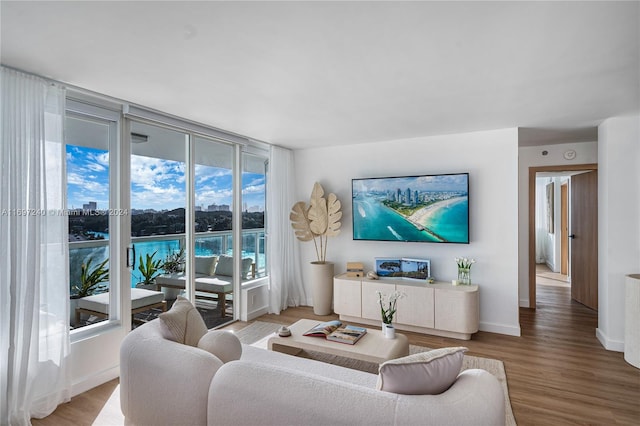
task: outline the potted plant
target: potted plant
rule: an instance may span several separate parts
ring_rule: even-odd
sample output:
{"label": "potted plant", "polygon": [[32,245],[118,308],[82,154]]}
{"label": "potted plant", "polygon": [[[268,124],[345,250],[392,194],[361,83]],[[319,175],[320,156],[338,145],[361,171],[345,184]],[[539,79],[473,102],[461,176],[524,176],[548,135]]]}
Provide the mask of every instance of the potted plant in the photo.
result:
{"label": "potted plant", "polygon": [[154,290],[156,289],[155,282],[155,278],[161,274],[162,259],[154,260],[157,250],[150,255],[145,253],[145,260],[140,254],[138,270],[140,273],[139,281],[136,285],[137,288],[141,288]]}
{"label": "potted plant", "polygon": [[79,283],[72,286],[72,293],[70,297],[70,322],[71,326],[75,326],[75,312],[77,305],[77,300],[81,298],[93,295],[93,294],[103,292],[107,287],[107,285],[103,283],[109,280],[109,270],[106,266],[108,259],[105,260],[93,268],[92,267],[93,258],[89,257],[86,262],[83,262],[81,266],[81,271]]}
{"label": "potted plant", "polygon": [[178,273],[184,271],[185,255],[184,248],[180,248],[179,252],[173,252],[167,255],[164,260],[162,264],[161,268],[165,273],[170,274]]}
{"label": "potted plant", "polygon": [[326,261],[326,257],[328,238],[339,234],[341,224],[340,220],[342,216],[340,200],[331,192],[325,200],[324,195],[324,190],[320,183],[315,182],[311,195],[309,205],[302,201],[295,203],[290,213],[290,220],[296,236],[302,242],[313,241],[315,248],[317,261],[311,262],[311,278],[314,306],[314,313],[318,315],[327,315],[331,313],[334,267],[333,263]]}
{"label": "potted plant", "polygon": [[398,307],[396,307],[398,299],[405,297],[407,295],[403,292],[395,291],[388,295],[376,290],[381,311],[382,327],[382,332],[385,337],[391,339],[395,338],[395,328],[393,325],[393,319]]}
{"label": "potted plant", "polygon": [[90,257],[86,262],[82,264],[81,269],[80,281],[79,285],[74,285],[73,288],[74,291],[70,298],[77,299],[92,295],[99,291],[102,292],[107,286],[101,283],[109,281],[109,269],[105,267],[109,260],[107,259],[92,269],[91,265],[94,259]]}

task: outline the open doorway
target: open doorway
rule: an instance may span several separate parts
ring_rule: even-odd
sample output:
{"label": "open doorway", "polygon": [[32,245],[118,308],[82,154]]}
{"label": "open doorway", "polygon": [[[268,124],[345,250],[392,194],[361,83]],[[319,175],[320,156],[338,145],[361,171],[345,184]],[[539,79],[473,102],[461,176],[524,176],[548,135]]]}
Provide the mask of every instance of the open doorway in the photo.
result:
{"label": "open doorway", "polygon": [[[580,165],[529,167],[529,307],[536,309],[536,283],[539,273],[558,273],[559,284],[564,267],[569,283],[574,282],[575,286],[571,288],[571,298],[597,311],[597,181],[597,164],[583,164]],[[578,174],[596,176],[588,179],[587,190],[582,189],[584,179],[580,178],[580,190],[571,195],[567,177]],[[572,229],[570,212],[572,204],[577,215],[574,219],[573,227],[582,231],[576,236]],[[539,182],[542,186],[537,186],[537,177],[546,178]],[[563,201],[567,219],[562,216]],[[536,201],[540,199],[547,200],[545,204]],[[562,199],[564,190],[567,198]],[[546,220],[536,221],[536,217]],[[541,244],[546,246],[541,250]],[[572,245],[576,250],[571,250]]]}

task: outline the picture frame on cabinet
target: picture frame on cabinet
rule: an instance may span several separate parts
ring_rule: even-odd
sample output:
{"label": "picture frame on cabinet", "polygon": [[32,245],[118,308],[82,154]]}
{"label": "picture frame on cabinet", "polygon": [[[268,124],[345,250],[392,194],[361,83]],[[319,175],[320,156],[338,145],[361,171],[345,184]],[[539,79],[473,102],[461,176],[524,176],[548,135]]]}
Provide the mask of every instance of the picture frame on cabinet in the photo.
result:
{"label": "picture frame on cabinet", "polygon": [[380,257],[375,259],[376,272],[379,277],[386,278],[399,278],[420,281],[428,281],[431,274],[430,260],[426,259],[410,258],[398,258]]}

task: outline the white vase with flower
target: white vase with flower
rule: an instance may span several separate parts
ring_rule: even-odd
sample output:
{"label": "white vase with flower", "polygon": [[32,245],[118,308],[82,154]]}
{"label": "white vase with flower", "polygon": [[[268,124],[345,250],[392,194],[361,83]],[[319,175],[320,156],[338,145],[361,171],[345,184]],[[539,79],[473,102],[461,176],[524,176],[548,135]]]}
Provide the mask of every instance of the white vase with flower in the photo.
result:
{"label": "white vase with flower", "polygon": [[395,328],[393,325],[393,319],[397,309],[397,300],[406,296],[406,294],[402,292],[396,291],[390,294],[385,294],[377,290],[377,293],[381,311],[382,323],[382,332],[385,337],[391,339],[395,338]]}

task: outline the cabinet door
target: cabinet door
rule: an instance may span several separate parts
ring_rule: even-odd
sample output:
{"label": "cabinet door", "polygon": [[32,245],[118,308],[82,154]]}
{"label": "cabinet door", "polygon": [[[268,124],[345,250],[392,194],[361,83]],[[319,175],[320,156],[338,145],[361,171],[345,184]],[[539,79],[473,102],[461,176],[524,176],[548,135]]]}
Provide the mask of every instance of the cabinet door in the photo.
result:
{"label": "cabinet door", "polygon": [[334,311],[338,314],[359,317],[361,317],[361,284],[360,280],[334,278]]}
{"label": "cabinet door", "polygon": [[386,284],[380,281],[374,281],[362,280],[362,317],[373,320],[382,321],[380,305],[376,291],[389,294],[388,293],[395,291],[395,284]]}
{"label": "cabinet door", "polygon": [[396,285],[397,290],[406,294],[407,296],[398,300],[396,318],[394,321],[400,324],[404,324],[432,328],[434,328],[434,288],[414,286]]}
{"label": "cabinet door", "polygon": [[479,316],[478,295],[478,291],[455,291],[453,290],[435,289],[435,328],[441,330],[452,331],[462,333],[475,333],[478,329]]}

